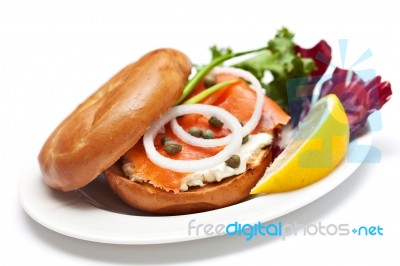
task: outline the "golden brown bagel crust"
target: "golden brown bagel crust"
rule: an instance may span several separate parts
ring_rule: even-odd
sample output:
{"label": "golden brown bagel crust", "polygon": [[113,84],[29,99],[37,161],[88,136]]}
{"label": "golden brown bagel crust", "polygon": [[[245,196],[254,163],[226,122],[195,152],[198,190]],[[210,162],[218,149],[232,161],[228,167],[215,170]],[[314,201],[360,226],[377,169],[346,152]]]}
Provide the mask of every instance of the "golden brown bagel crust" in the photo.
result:
{"label": "golden brown bagel crust", "polygon": [[42,148],[38,158],[44,180],[51,187],[64,191],[70,191],[86,185],[105,169],[111,166],[141,138],[150,124],[168,110],[180,96],[191,70],[191,62],[183,53],[172,49],[160,49],[148,53],[136,62],[127,66],[118,73],[74,110],[54,131],[49,137]]}
{"label": "golden brown bagel crust", "polygon": [[269,146],[255,155],[247,166],[246,172],[240,175],[224,179],[220,182],[209,183],[202,187],[191,187],[188,191],[176,193],[166,191],[147,183],[137,183],[126,178],[121,168],[121,164],[118,162],[105,171],[106,178],[113,191],[125,202],[134,208],[148,212],[167,215],[186,214],[207,211],[224,207],[237,203],[249,196],[250,191],[256,184],[262,176],[272,160],[271,146]]}

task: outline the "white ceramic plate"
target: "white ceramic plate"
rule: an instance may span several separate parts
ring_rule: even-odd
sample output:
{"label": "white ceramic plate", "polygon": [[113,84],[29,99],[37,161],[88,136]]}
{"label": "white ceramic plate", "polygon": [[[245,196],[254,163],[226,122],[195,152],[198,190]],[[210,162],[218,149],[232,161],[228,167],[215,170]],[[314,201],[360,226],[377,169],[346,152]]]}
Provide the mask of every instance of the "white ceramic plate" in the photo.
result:
{"label": "white ceramic plate", "polygon": [[[36,221],[46,227],[59,233],[75,238],[104,243],[125,244],[153,244],[185,241],[209,237],[202,229],[197,236],[194,232],[189,236],[188,225],[191,220],[195,219],[194,224],[222,224],[227,225],[234,222],[252,224],[269,221],[300,208],[326,194],[345,180],[356,170],[365,159],[372,141],[371,133],[367,133],[350,144],[347,157],[331,174],[315,184],[296,191],[254,197],[236,205],[213,211],[196,214],[176,216],[151,216],[132,210],[129,215],[104,210],[101,202],[96,207],[86,201],[95,195],[109,202],[110,206],[120,205],[121,211],[129,213],[129,207],[125,210],[125,206],[108,193],[107,186],[96,191],[90,190],[84,191],[86,200],[79,193],[75,192],[64,193],[50,189],[42,181],[40,172],[37,166],[27,170],[21,177],[19,191],[23,208]],[[102,186],[102,182],[88,185],[97,189],[96,186]]]}

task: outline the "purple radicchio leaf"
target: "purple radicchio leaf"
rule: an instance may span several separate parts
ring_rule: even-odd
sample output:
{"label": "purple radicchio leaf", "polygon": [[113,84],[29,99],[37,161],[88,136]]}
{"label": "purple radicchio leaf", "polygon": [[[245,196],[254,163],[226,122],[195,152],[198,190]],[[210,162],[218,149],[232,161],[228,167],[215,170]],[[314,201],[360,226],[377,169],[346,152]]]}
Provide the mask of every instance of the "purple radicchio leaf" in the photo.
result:
{"label": "purple radicchio leaf", "polygon": [[314,61],[316,68],[309,76],[297,79],[290,80],[287,82],[289,110],[291,117],[291,124],[292,128],[297,127],[298,123],[303,119],[310,110],[312,97],[315,86],[327,69],[330,63],[332,57],[331,52],[331,48],[326,41],[322,40],[310,49],[304,48],[297,45],[295,47],[295,51],[303,58],[310,58]]}
{"label": "purple radicchio leaf", "polygon": [[309,49],[303,48],[297,45],[295,47],[295,51],[300,54],[302,58],[312,58],[316,66],[316,68],[312,73],[311,71],[310,77],[314,77],[319,80],[321,76],[325,73],[328,67],[332,57],[331,52],[331,48],[326,41],[322,40],[313,47]]}
{"label": "purple radicchio leaf", "polygon": [[386,81],[382,82],[380,75],[366,82],[353,71],[344,69],[336,68],[331,78],[322,84],[320,98],[330,94],[335,94],[339,98],[343,105],[349,121],[351,138],[354,138],[365,126],[368,116],[377,110],[381,109],[384,104],[389,100],[392,94],[391,85],[390,83]]}

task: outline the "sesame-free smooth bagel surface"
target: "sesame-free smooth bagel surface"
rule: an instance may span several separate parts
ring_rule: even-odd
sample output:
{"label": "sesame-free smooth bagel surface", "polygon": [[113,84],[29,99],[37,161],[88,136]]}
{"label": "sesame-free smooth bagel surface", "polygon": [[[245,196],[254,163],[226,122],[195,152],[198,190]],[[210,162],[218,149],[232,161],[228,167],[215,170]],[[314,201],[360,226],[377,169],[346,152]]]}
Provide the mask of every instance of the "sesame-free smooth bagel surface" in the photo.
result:
{"label": "sesame-free smooth bagel surface", "polygon": [[51,187],[64,191],[70,191],[86,185],[114,163],[135,144],[144,134],[150,124],[168,110],[180,96],[191,70],[191,61],[182,53],[173,49],[161,49],[150,52],[137,61],[127,66],[118,73],[75,109],[53,132],[42,147],[38,158],[44,181]]}

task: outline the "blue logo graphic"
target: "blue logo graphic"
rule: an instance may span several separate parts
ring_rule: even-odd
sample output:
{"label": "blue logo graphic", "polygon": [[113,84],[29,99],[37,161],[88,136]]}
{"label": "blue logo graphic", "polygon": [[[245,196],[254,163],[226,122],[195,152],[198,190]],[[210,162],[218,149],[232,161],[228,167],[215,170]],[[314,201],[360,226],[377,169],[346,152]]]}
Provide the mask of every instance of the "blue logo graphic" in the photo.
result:
{"label": "blue logo graphic", "polygon": [[[247,242],[257,237],[266,237],[279,238],[284,240],[289,236],[309,236],[307,237],[318,235],[330,237],[335,236],[361,236],[376,237],[383,236],[383,229],[380,225],[374,226],[366,226],[352,227],[348,224],[328,224],[326,225],[321,222],[308,224],[290,223],[284,223],[280,221],[273,223],[268,223],[264,224],[260,222],[253,224],[242,224],[236,221],[226,225],[224,224],[210,224],[196,223],[196,219],[191,219],[188,224],[188,236],[194,235],[198,236],[203,235],[211,236],[216,235],[222,235],[226,234],[229,236],[243,237]],[[348,228],[354,228],[351,230]]]}
{"label": "blue logo graphic", "polygon": [[379,225],[377,226],[372,226],[368,227],[366,226],[362,226],[358,228],[355,228],[352,230],[353,234],[357,234],[358,236],[365,235],[363,236],[368,236],[383,235],[383,228]]}

